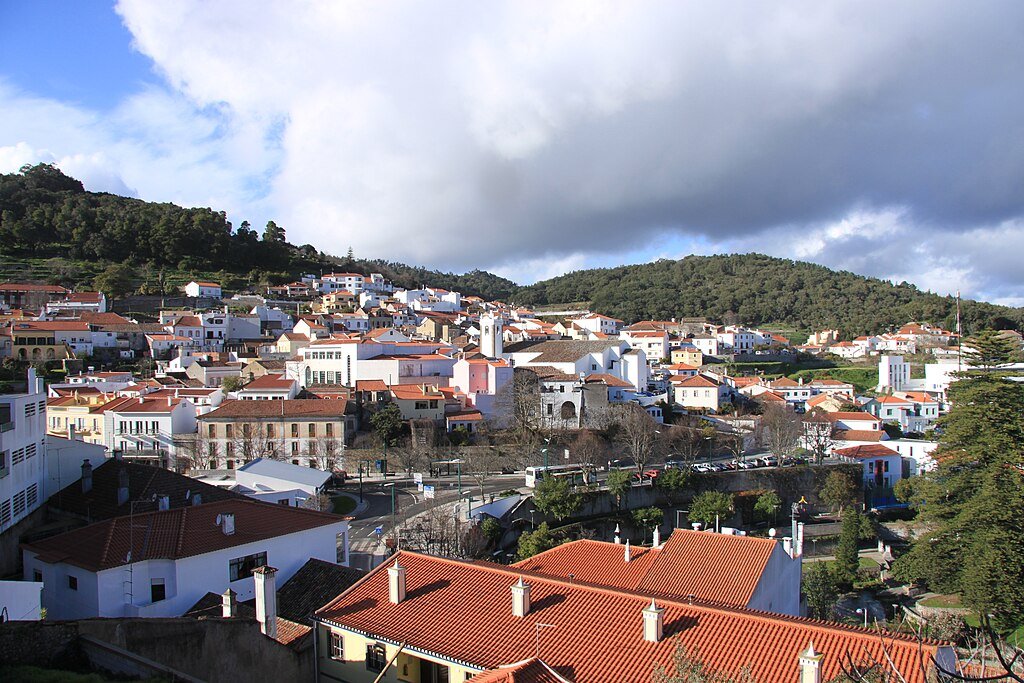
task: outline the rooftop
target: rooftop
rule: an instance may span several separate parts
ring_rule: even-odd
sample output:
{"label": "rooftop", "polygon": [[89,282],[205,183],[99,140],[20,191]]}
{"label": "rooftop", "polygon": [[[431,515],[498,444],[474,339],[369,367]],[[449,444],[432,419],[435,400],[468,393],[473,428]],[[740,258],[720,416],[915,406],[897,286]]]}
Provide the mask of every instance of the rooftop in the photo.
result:
{"label": "rooftop", "polygon": [[198,418],[202,420],[242,418],[272,418],[285,419],[342,417],[348,410],[348,401],[341,401],[317,399],[293,399],[291,400],[259,401],[239,400],[227,400],[216,409]]}
{"label": "rooftop", "polygon": [[[280,506],[241,498],[235,498],[174,509],[117,517],[22,546],[27,550],[36,553],[40,560],[49,563],[67,563],[91,571],[99,571],[124,565],[129,555],[135,562],[158,559],[181,559],[341,522],[342,517],[301,508]],[[235,530],[232,535],[225,534],[216,523],[221,514],[234,514]]]}
{"label": "rooftop", "polygon": [[[845,652],[858,659],[869,654],[883,662],[889,655],[908,683],[924,683],[920,660],[935,653],[938,643],[928,641],[920,648],[916,640],[895,635],[882,640],[876,632],[836,624],[740,609],[679,602],[644,594],[528,573],[523,570],[482,562],[466,562],[401,551],[316,614],[321,621],[370,636],[383,639],[483,669],[494,669],[538,655],[537,623],[555,625],[544,631],[539,651],[546,664],[577,682],[649,683],[656,665],[673,671],[673,656],[679,645],[701,658],[710,669],[734,676],[745,666],[757,681],[796,681],[799,655],[812,643],[823,654],[822,681],[836,678]],[[642,613],[654,597],[664,613],[664,638],[655,644],[642,638]],[[388,568],[398,561],[406,570],[406,599],[396,605],[388,601]],[[512,616],[510,587],[522,578],[531,586],[531,606],[526,618]]]}
{"label": "rooftop", "polygon": [[323,486],[331,477],[331,473],[314,468],[295,465],[290,463],[267,458],[257,458],[237,469],[237,473],[244,473],[249,475],[270,477],[309,486],[318,487]]}

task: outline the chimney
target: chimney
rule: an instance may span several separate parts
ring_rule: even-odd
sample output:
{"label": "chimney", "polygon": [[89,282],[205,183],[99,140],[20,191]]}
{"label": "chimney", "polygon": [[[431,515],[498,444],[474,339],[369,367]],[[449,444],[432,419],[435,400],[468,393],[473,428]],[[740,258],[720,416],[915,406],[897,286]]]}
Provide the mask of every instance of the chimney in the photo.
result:
{"label": "chimney", "polygon": [[222,595],[222,618],[231,618],[237,616],[237,600],[236,593],[229,588]]}
{"label": "chimney", "polygon": [[782,539],[784,551],[791,557],[794,557],[793,541],[792,537],[787,536]]}
{"label": "chimney", "polygon": [[85,458],[81,467],[81,471],[82,493],[89,493],[92,489],[92,467],[89,460]]}
{"label": "chimney", "polygon": [[657,643],[661,641],[663,636],[664,608],[657,607],[655,600],[652,598],[651,604],[643,610],[643,634],[644,640],[648,642]]}
{"label": "chimney", "polygon": [[271,638],[276,638],[277,634],[276,620],[277,616],[276,591],[276,576],[277,569],[269,566],[262,566],[253,570],[255,587],[256,617],[264,634]]}
{"label": "chimney", "polygon": [[158,510],[169,510],[170,506],[170,498],[168,494],[164,494],[157,495]]}
{"label": "chimney", "polygon": [[235,521],[233,513],[224,513],[218,515],[216,523],[221,526],[222,530],[225,535],[233,535],[235,531]]}
{"label": "chimney", "polygon": [[140,395],[138,400],[139,404],[144,404],[145,400],[142,395]]}
{"label": "chimney", "polygon": [[523,582],[521,575],[519,579],[511,588],[512,594],[512,611],[514,616],[519,617],[524,617],[529,613],[531,601],[530,598],[530,585]]}
{"label": "chimney", "polygon": [[799,666],[800,672],[799,679],[799,683],[821,683],[822,678],[821,667],[821,663],[823,658],[822,654],[815,652],[812,641],[810,642],[808,648],[799,654]]}
{"label": "chimney", "polygon": [[624,561],[627,563],[631,561],[631,548],[629,539],[627,539],[625,544],[624,551]]}
{"label": "chimney", "polygon": [[660,526],[655,526],[653,532],[652,547],[658,547],[661,545],[660,538]]}
{"label": "chimney", "polygon": [[129,499],[129,477],[126,469],[122,466],[118,472],[118,478],[117,501],[118,506],[124,505]]}
{"label": "chimney", "polygon": [[388,577],[389,599],[392,604],[399,604],[406,599],[406,568],[401,566],[397,557],[395,563],[387,569]]}
{"label": "chimney", "polygon": [[802,557],[803,553],[804,541],[804,530],[805,524],[802,522],[797,523],[796,550],[796,557]]}
{"label": "chimney", "polygon": [[167,397],[167,406],[170,407],[172,406],[172,398],[169,394]]}
{"label": "chimney", "polygon": [[615,528],[614,535],[614,543],[616,544],[620,544],[621,542],[620,532],[620,528],[618,524],[617,524]]}

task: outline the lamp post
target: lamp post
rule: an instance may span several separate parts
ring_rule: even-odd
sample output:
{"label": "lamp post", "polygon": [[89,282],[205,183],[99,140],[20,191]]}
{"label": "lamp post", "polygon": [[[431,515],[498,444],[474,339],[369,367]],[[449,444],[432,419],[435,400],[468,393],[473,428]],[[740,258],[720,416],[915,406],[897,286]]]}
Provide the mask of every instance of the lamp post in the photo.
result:
{"label": "lamp post", "polygon": [[855,610],[858,615],[863,615],[864,619],[864,628],[868,628],[868,617],[869,611],[866,606],[863,608],[858,608]]}

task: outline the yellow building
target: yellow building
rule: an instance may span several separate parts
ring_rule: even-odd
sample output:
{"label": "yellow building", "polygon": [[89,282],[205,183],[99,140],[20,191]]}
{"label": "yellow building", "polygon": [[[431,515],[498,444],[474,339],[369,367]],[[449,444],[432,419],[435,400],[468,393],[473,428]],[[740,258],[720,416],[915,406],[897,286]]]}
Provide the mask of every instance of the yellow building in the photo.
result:
{"label": "yellow building", "polygon": [[676,364],[681,363],[697,367],[700,367],[703,363],[703,355],[701,351],[693,347],[684,347],[671,350],[671,363]]}
{"label": "yellow building", "polygon": [[66,437],[70,426],[74,427],[75,435],[88,443],[104,445],[104,422],[103,407],[114,398],[91,387],[84,387],[79,389],[61,391],[64,395],[47,400],[47,433],[52,435]]}
{"label": "yellow building", "polygon": [[423,419],[432,420],[443,420],[445,411],[445,396],[436,385],[416,385],[392,385],[390,388],[392,400],[399,408],[403,420]]}

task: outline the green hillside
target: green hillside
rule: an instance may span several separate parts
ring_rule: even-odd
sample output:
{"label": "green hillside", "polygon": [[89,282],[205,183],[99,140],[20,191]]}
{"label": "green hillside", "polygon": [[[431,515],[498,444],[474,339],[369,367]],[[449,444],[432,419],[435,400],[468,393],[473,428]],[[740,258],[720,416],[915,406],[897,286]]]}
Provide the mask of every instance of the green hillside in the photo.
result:
{"label": "green hillside", "polygon": [[[662,260],[653,263],[573,272],[520,289],[515,296],[520,304],[536,306],[588,300],[593,310],[625,320],[707,317],[717,321],[756,324],[781,324],[805,330],[837,328],[848,336],[883,331],[911,320],[927,321],[952,328],[955,323],[955,299],[921,291],[908,283],[894,285],[886,281],[833,270],[818,265],[756,254],[692,256],[676,261]],[[1024,320],[1024,310],[965,300],[962,304],[962,319],[966,333],[981,327],[1019,328]]]}

